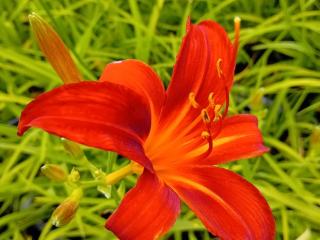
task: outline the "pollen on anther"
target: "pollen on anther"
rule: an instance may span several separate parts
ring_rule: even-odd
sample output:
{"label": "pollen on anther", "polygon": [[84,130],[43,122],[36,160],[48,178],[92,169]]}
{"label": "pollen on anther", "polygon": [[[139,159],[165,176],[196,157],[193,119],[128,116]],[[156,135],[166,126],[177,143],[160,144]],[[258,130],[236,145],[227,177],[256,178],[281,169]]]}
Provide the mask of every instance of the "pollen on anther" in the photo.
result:
{"label": "pollen on anther", "polygon": [[208,97],[208,101],[211,107],[214,107],[215,103],[214,102],[214,96],[213,92],[210,92],[209,96]]}
{"label": "pollen on anther", "polygon": [[222,106],[223,105],[218,104],[216,105],[215,106],[214,110],[216,114],[219,112]]}
{"label": "pollen on anther", "polygon": [[190,92],[189,95],[189,101],[192,107],[197,108],[199,107],[199,105],[195,99],[195,94],[192,92]]}
{"label": "pollen on anther", "polygon": [[222,116],[221,112],[222,106],[223,105],[218,104],[216,105],[215,105],[213,109],[214,111],[214,115],[213,122],[216,122],[220,120]]}
{"label": "pollen on anther", "polygon": [[202,131],[201,136],[203,139],[208,139],[210,137],[210,133],[207,131]]}
{"label": "pollen on anther", "polygon": [[202,109],[201,113],[201,117],[202,117],[204,123],[210,123],[210,117],[208,111],[206,109]]}
{"label": "pollen on anther", "polygon": [[222,62],[222,60],[223,59],[219,58],[216,63],[217,73],[218,73],[218,77],[221,78],[222,72],[223,74],[221,66]]}

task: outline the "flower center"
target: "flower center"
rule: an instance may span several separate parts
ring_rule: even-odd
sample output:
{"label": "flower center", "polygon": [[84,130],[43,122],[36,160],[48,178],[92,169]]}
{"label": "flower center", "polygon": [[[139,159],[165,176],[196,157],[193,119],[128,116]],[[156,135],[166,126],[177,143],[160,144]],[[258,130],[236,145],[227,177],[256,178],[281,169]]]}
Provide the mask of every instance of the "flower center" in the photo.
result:
{"label": "flower center", "polygon": [[[161,129],[161,132],[157,132],[147,139],[149,140],[145,146],[145,150],[146,154],[152,161],[156,170],[166,168],[163,163],[172,165],[178,162],[182,157],[186,162],[188,159],[205,158],[212,152],[213,146],[213,141],[218,135],[222,128],[222,121],[227,114],[229,102],[229,93],[228,88],[226,85],[225,77],[222,68],[222,59],[219,57],[215,65],[218,79],[217,84],[223,84],[217,88],[219,92],[210,92],[203,89],[208,95],[207,100],[202,98],[205,97],[204,93],[200,89],[189,92],[187,101],[184,110],[189,110],[182,115],[187,118],[188,124],[183,123],[183,118],[178,118],[174,124],[175,128],[170,126],[168,129]],[[192,113],[191,117],[187,115]],[[199,92],[199,96],[195,95]],[[177,124],[181,123],[181,127]],[[207,143],[209,147],[205,147]]]}
{"label": "flower center", "polygon": [[217,123],[221,120],[223,115],[222,112],[222,105],[218,104],[215,104],[214,100],[213,93],[211,92],[208,97],[208,104],[206,107],[200,108],[200,104],[196,101],[194,92],[189,93],[189,101],[192,107],[196,109],[199,109],[199,114],[201,117],[203,124],[203,129],[201,133],[201,137],[207,140],[209,144],[209,148],[212,144],[212,139],[216,136],[218,131],[217,131],[216,127]]}

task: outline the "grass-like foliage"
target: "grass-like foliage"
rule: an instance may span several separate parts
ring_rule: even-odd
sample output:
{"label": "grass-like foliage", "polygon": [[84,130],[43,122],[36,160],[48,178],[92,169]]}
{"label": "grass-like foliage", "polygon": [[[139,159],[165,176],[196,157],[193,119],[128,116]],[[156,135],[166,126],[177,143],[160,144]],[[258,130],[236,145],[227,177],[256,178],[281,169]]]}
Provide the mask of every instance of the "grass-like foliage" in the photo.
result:
{"label": "grass-like foliage", "polygon": [[[235,80],[230,101],[230,114],[250,112],[258,116],[266,144],[271,150],[260,158],[235,162],[224,166],[239,173],[258,187],[271,206],[277,225],[277,239],[320,239],[320,130],[319,126],[320,96],[320,2],[313,0],[252,1],[248,0],[196,0],[192,1],[178,0],[97,0],[65,0],[61,1],[39,0],[0,0],[0,219],[0,239],[40,239],[44,240],[65,239],[114,239],[113,234],[103,228],[105,220],[118,205],[127,190],[135,185],[136,177],[131,175],[112,187],[109,200],[97,190],[88,168],[66,152],[60,139],[37,129],[30,130],[21,138],[16,135],[16,127],[21,111],[27,103],[37,95],[62,84],[57,75],[44,58],[37,45],[28,22],[28,14],[35,12],[50,22],[71,50],[78,67],[86,79],[96,80],[106,64],[116,60],[131,58],[143,60],[152,66],[167,84],[170,79],[171,72],[184,30],[188,15],[194,23],[206,19],[212,19],[224,26],[233,38],[233,17],[240,16],[242,20],[240,44]],[[78,169],[85,187],[79,210],[73,220],[64,227],[52,228],[50,217],[53,211],[70,193],[70,188],[67,184],[51,181],[39,172],[40,168],[44,163],[57,164],[69,172],[74,166]],[[184,206],[181,215],[164,239],[212,239],[198,219]],[[85,153],[90,162],[108,173],[126,165],[127,161],[120,160],[116,154],[83,147]]]}

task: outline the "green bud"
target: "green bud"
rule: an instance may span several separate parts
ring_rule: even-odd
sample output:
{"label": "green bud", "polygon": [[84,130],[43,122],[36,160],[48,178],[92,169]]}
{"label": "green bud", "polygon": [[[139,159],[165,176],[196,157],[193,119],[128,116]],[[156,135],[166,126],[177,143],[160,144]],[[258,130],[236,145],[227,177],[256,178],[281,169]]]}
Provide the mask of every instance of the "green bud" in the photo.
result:
{"label": "green bud", "polygon": [[320,145],[320,127],[318,126],[316,127],[315,127],[311,135],[310,142],[312,146],[316,146]]}
{"label": "green bud", "polygon": [[52,215],[52,224],[57,227],[59,227],[68,224],[74,217],[79,206],[80,200],[82,196],[83,193],[81,188],[77,188],[72,192],[70,196],[63,201],[54,211]]}
{"label": "green bud", "polygon": [[110,185],[99,185],[97,188],[97,190],[103,194],[107,199],[110,199],[111,198],[112,186]]}
{"label": "green bud", "polygon": [[42,166],[41,169],[42,174],[44,175],[51,180],[59,182],[63,182],[67,180],[67,175],[63,168],[62,169],[59,165],[51,164],[46,164]]}
{"label": "green bud", "polygon": [[63,138],[61,138],[62,143],[66,151],[72,155],[76,160],[81,160],[84,155],[83,151],[82,150],[78,144],[76,143]]}
{"label": "green bud", "polygon": [[71,172],[68,177],[68,180],[71,182],[75,183],[79,181],[80,179],[80,175],[79,171],[75,168],[74,167],[71,171]]}
{"label": "green bud", "polygon": [[253,96],[252,94],[250,105],[253,110],[258,110],[262,108],[263,104],[262,99],[264,95],[264,88],[261,88],[259,89],[253,93]]}

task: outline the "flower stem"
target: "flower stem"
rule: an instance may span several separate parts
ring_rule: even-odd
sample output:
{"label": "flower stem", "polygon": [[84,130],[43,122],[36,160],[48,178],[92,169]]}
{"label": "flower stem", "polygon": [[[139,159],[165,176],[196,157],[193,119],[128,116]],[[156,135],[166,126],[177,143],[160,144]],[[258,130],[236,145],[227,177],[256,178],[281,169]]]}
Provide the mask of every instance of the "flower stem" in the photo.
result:
{"label": "flower stem", "polygon": [[132,164],[130,164],[124,167],[118,170],[107,175],[104,180],[107,185],[112,185],[116,183],[120,180],[129,175],[133,173],[132,168]]}

